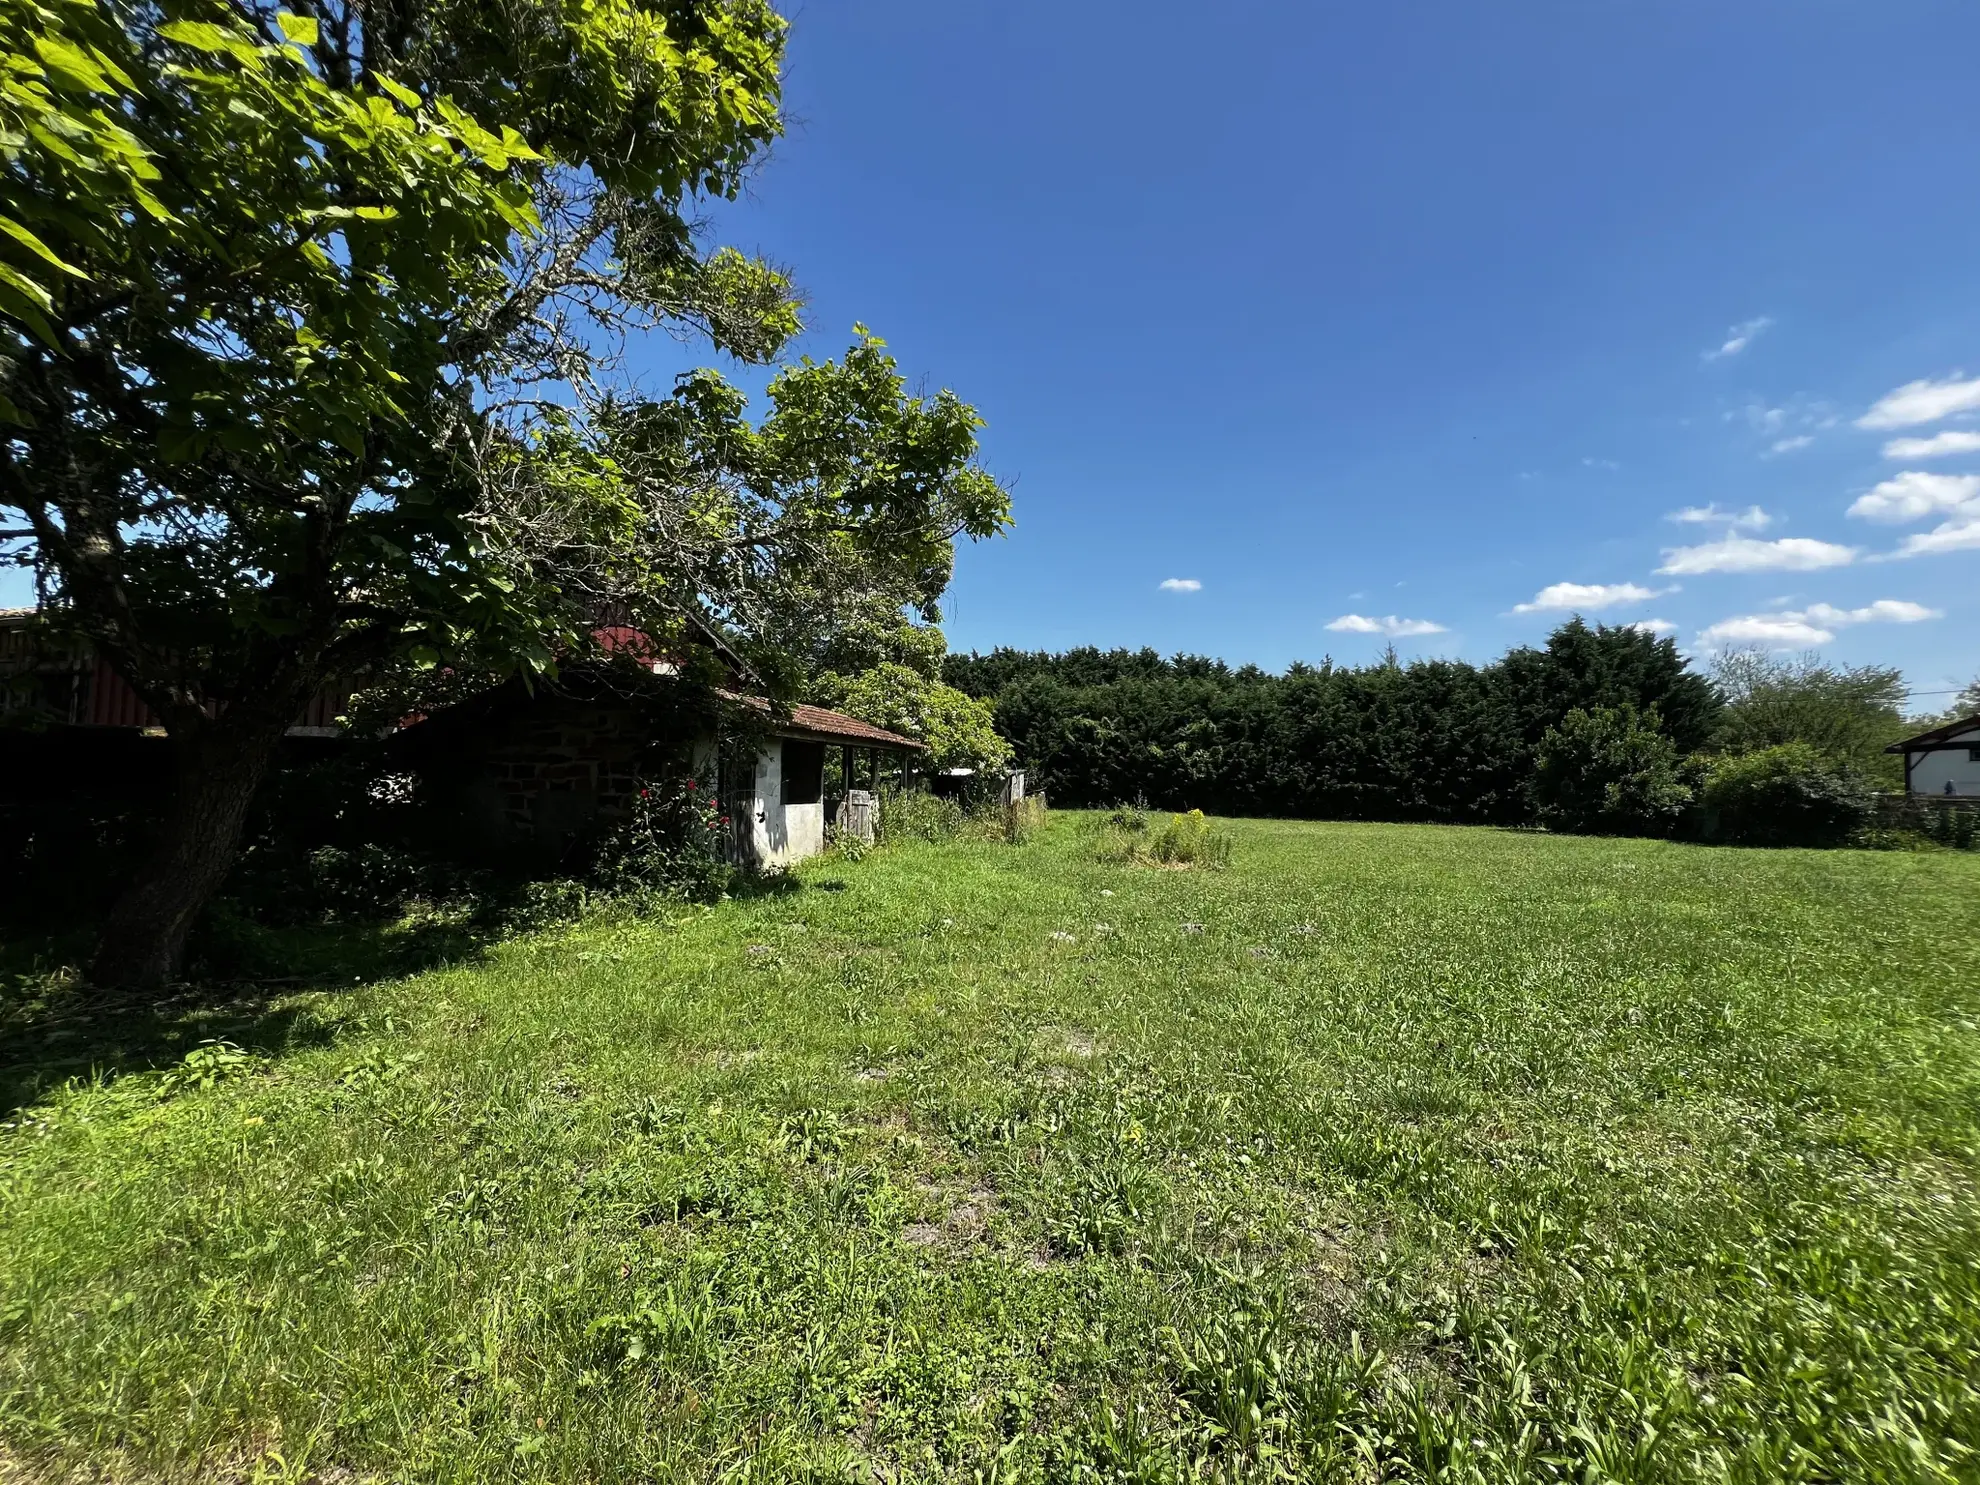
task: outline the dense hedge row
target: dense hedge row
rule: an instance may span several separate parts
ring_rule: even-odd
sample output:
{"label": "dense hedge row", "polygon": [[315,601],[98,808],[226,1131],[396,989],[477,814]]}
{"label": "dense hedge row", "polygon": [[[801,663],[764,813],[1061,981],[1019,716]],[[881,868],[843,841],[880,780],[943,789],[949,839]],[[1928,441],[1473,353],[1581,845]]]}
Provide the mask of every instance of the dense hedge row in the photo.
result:
{"label": "dense hedge row", "polygon": [[1533,821],[1536,748],[1575,709],[1626,707],[1650,713],[1679,756],[1704,747],[1716,728],[1722,704],[1710,682],[1691,671],[1670,641],[1628,627],[1591,627],[1577,619],[1557,630],[1544,647],[1515,649],[1489,666],[1437,660],[1358,667],[1296,665],[1280,676],[1191,656],[1168,660],[1150,652],[1076,650],[1060,655],[1008,651],[950,656],[944,678],[953,686],[994,702],[997,725],[1054,802],[1078,807],[1141,800],[1152,806],[1236,815],[1511,824]]}

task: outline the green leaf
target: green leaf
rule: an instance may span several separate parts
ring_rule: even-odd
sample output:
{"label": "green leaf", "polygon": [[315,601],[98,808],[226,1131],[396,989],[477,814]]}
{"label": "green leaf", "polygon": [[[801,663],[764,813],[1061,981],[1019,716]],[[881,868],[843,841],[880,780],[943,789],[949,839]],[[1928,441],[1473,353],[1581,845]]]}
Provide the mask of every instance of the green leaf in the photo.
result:
{"label": "green leaf", "polygon": [[286,39],[298,47],[311,47],[316,45],[319,39],[319,25],[316,18],[301,16],[284,11],[277,13],[276,20]]}
{"label": "green leaf", "polygon": [[105,94],[115,92],[111,80],[95,59],[74,44],[55,36],[37,36],[34,42],[35,52],[44,64],[84,91]]}
{"label": "green leaf", "polygon": [[23,244],[54,267],[79,279],[86,279],[88,274],[61,259],[34,234],[25,227],[5,217],[0,215],[0,232]]}
{"label": "green leaf", "polygon": [[422,105],[422,101],[417,93],[388,77],[381,74],[373,73],[375,80],[392,98],[408,109],[417,111]]}
{"label": "green leaf", "polygon": [[332,438],[339,446],[354,457],[361,457],[365,451],[365,430],[362,423],[352,419],[334,418],[330,421],[329,431]]}
{"label": "green leaf", "polygon": [[233,51],[240,43],[238,36],[227,28],[208,22],[172,21],[160,26],[158,30],[159,37],[210,53],[227,53]]}
{"label": "green leaf", "polygon": [[53,308],[53,297],[45,288],[4,262],[0,262],[0,285],[9,286],[32,303],[36,309],[45,313]]}

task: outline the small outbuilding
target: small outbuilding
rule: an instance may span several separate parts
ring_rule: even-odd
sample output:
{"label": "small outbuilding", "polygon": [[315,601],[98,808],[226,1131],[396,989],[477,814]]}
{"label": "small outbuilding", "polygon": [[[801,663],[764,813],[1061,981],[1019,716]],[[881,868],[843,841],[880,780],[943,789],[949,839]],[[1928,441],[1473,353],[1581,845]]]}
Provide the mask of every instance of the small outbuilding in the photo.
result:
{"label": "small outbuilding", "polygon": [[[739,864],[780,867],[824,850],[829,825],[870,840],[878,822],[878,787],[884,778],[908,783],[925,748],[921,742],[822,707],[778,704],[752,692],[758,681],[740,657],[707,625],[690,623],[685,647],[669,654],[636,628],[612,625],[593,631],[604,658],[566,664],[553,679],[500,684],[458,703],[401,720],[385,744],[397,767],[414,777],[446,841],[474,853],[521,853],[554,863],[581,855],[620,821],[654,770],[687,768],[729,819],[728,855]],[[111,782],[152,794],[169,785],[169,754],[156,718],[110,665],[81,642],[47,639],[34,630],[35,610],[0,610],[0,810],[99,793]],[[351,688],[328,683],[295,720],[284,746],[317,757],[353,744],[339,719]]]}
{"label": "small outbuilding", "polygon": [[552,683],[509,683],[401,727],[388,746],[419,780],[421,796],[460,833],[463,844],[493,850],[520,849],[549,860],[580,853],[626,816],[639,790],[658,767],[686,768],[728,818],[731,859],[757,867],[784,866],[825,850],[828,824],[870,840],[878,819],[877,786],[885,777],[909,779],[922,743],[837,712],[809,705],[778,706],[761,697],[696,687],[663,661],[641,663],[621,660],[568,667]]}
{"label": "small outbuilding", "polygon": [[1904,756],[1906,794],[1915,797],[1963,798],[1980,797],[1980,713],[1930,730],[1892,745],[1886,751]]}

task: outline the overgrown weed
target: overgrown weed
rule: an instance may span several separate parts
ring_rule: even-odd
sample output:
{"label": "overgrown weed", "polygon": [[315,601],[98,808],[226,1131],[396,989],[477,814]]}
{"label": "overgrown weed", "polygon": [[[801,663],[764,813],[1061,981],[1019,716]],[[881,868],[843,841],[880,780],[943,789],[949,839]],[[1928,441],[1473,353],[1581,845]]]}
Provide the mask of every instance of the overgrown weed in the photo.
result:
{"label": "overgrown weed", "polygon": [[1113,864],[1213,869],[1228,867],[1233,846],[1228,828],[1211,822],[1200,809],[1170,816],[1158,825],[1137,806],[1122,806],[1104,817],[1096,853],[1100,860]]}

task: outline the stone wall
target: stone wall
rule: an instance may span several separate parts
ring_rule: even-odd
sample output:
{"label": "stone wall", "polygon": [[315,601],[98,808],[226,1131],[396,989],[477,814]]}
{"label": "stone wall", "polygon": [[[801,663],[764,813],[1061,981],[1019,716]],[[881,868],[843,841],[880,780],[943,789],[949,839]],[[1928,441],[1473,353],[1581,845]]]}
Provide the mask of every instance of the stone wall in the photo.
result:
{"label": "stone wall", "polygon": [[608,825],[622,816],[639,785],[637,766],[645,738],[628,711],[600,706],[586,706],[518,719],[491,742],[484,759],[507,835],[533,837],[545,844]]}

